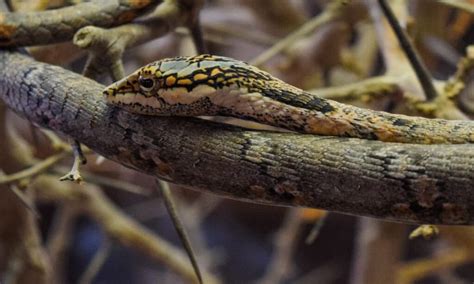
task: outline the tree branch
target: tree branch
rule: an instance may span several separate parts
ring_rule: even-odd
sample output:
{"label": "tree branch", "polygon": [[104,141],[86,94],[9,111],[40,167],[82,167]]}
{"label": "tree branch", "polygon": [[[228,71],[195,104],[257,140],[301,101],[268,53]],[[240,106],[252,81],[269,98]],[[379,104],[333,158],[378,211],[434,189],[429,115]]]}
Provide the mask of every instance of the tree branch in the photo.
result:
{"label": "tree branch", "polygon": [[14,52],[0,51],[0,96],[10,108],[30,121],[72,137],[103,156],[140,171],[168,181],[237,199],[277,205],[312,207],[358,215],[364,215],[413,223],[474,224],[474,148],[471,144],[451,145],[419,145],[388,143],[356,139],[295,134],[250,131],[191,118],[139,116],[107,105],[100,94],[104,87],[96,82],[56,66],[36,62],[32,59]]}
{"label": "tree branch", "polygon": [[155,6],[161,1],[155,0],[138,1],[128,0],[108,0],[104,1],[95,1],[82,3],[72,6],[53,10],[37,12],[11,13],[0,13],[0,46],[17,46],[40,45],[55,43],[72,39],[74,32],[81,28],[89,25],[101,27],[110,27],[129,22]]}

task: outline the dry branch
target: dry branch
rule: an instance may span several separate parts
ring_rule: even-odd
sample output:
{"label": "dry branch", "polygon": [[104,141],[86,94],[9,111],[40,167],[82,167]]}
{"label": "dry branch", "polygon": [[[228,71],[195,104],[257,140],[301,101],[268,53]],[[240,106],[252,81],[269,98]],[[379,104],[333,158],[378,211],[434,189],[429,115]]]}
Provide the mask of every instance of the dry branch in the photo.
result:
{"label": "dry branch", "polygon": [[19,46],[38,45],[54,43],[71,40],[75,31],[83,27],[90,25],[102,27],[110,27],[129,22],[155,6],[160,1],[156,0],[135,1],[131,0],[102,0],[98,1],[87,2],[55,10],[36,12],[0,13],[0,46]]}
{"label": "dry branch", "polygon": [[414,145],[286,133],[257,132],[188,118],[164,117],[151,117],[136,115],[106,105],[101,95],[102,85],[59,67],[36,62],[32,59],[14,52],[2,51],[0,55],[0,97],[16,112],[31,121],[67,135],[79,141],[105,157],[115,160],[127,166],[172,182],[238,199],[277,205],[314,207],[351,214],[372,216],[387,219],[415,223],[474,224],[474,147],[470,145]]}

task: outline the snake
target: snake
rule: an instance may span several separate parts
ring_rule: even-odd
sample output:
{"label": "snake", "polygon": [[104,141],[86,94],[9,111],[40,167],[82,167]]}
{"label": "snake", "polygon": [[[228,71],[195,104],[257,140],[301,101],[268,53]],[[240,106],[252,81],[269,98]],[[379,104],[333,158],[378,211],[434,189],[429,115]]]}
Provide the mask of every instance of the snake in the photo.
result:
{"label": "snake", "polygon": [[107,87],[103,92],[107,103],[133,113],[157,116],[224,116],[253,121],[301,133],[332,136],[350,137],[388,142],[423,144],[451,144],[474,143],[474,121],[434,119],[390,113],[361,108],[322,98],[291,85],[252,65],[227,57],[205,54],[194,56],[183,56],[158,60],[142,67],[129,75]]}

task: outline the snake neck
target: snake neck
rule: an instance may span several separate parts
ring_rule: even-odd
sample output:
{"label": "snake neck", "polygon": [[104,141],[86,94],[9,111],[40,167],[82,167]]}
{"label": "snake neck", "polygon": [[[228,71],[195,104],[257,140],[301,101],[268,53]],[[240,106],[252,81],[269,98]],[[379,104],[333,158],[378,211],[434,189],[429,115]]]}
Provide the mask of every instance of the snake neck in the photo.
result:
{"label": "snake neck", "polygon": [[215,111],[220,115],[237,117],[291,130],[298,132],[323,135],[361,138],[379,141],[423,144],[464,143],[474,143],[474,123],[469,121],[453,121],[438,119],[431,119],[401,115],[359,108],[339,103],[321,98],[278,80],[267,81],[265,85],[251,86],[246,86],[225,91],[217,92],[212,101]]}

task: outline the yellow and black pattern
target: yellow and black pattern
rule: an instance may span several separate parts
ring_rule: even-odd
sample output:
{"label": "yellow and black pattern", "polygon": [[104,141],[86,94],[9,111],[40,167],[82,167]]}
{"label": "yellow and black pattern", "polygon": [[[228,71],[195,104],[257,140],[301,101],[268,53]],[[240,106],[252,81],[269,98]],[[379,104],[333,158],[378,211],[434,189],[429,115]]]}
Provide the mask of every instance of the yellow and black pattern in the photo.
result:
{"label": "yellow and black pattern", "polygon": [[107,101],[133,112],[151,115],[172,115],[185,116],[216,115],[231,116],[255,121],[300,132],[323,135],[353,137],[390,142],[396,142],[426,144],[453,143],[474,143],[474,123],[469,121],[452,121],[399,115],[359,108],[320,98],[288,84],[257,68],[240,61],[225,57],[205,55],[191,57],[179,57],[161,60],[147,65],[120,81],[109,86],[104,92]]}

